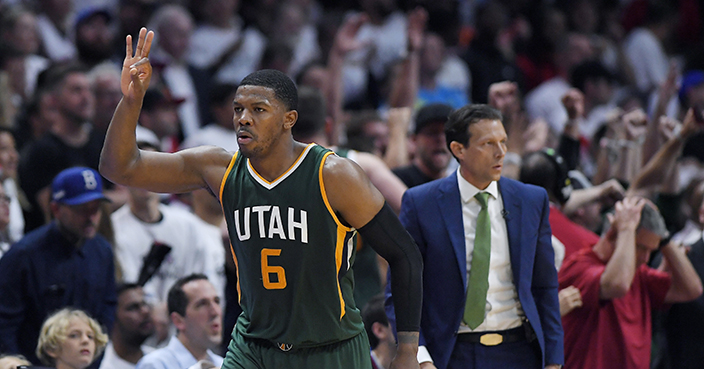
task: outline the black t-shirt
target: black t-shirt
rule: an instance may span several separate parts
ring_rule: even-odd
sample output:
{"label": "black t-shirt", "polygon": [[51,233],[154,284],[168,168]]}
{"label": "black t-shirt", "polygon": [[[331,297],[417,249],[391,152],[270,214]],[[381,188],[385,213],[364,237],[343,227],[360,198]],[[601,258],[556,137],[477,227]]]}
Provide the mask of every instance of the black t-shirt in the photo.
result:
{"label": "black t-shirt", "polygon": [[[28,232],[44,223],[43,215],[36,200],[36,196],[40,190],[51,185],[53,178],[60,172],[65,169],[76,166],[84,166],[98,170],[99,161],[104,138],[102,134],[96,130],[92,130],[86,143],[79,147],[70,146],[65,143],[57,136],[52,133],[47,133],[40,139],[27,146],[20,155],[20,161],[18,169],[19,183],[31,206],[25,213],[25,232]],[[108,183],[103,177],[103,187],[107,187]]]}
{"label": "black t-shirt", "polygon": [[[667,337],[667,346],[671,368],[700,368],[704,359],[704,354],[701,343],[704,338],[704,296],[700,296],[691,302],[673,304],[666,314],[666,319],[664,325]],[[701,239],[691,246],[688,257],[700,278],[704,278],[704,241]]]}
{"label": "black t-shirt", "polygon": [[424,174],[418,167],[412,164],[406,166],[394,168],[392,171],[408,188],[414,187],[431,181],[434,179]]}

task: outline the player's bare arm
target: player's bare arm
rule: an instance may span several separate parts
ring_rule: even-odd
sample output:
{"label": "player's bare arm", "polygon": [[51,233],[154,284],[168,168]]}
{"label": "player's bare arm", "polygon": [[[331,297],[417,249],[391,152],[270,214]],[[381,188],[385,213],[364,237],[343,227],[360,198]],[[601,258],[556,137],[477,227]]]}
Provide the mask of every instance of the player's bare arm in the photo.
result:
{"label": "player's bare arm", "polygon": [[397,318],[398,344],[397,354],[392,363],[390,368],[419,368],[416,356],[418,347],[420,312],[420,305],[422,297],[422,258],[411,236],[407,233],[390,207],[384,203],[384,199],[380,192],[373,186],[362,169],[351,160],[329,155],[323,167],[323,181],[330,206],[350,225],[356,228],[365,240],[383,257],[389,262]]}
{"label": "player's bare arm", "polygon": [[210,187],[214,193],[218,193],[221,180],[232,155],[223,149],[214,147],[202,147],[171,154],[141,151],[137,148],[135,130],[142,106],[143,99],[152,77],[152,68],[148,60],[154,35],[152,31],[147,32],[146,28],[141,28],[136,47],[133,51],[131,34],[126,37],[126,52],[121,75],[121,88],[123,96],[117,107],[107,132],[100,160],[100,172],[108,179],[119,184],[147,189],[151,191],[171,193],[186,192],[199,188]]}

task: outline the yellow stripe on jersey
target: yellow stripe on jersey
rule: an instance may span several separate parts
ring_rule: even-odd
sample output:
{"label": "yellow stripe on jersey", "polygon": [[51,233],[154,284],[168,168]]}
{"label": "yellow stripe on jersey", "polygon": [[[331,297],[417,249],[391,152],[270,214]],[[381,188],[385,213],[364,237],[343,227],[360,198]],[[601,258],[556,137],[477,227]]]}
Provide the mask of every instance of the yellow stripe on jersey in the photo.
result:
{"label": "yellow stripe on jersey", "polygon": [[[336,262],[336,275],[340,276],[339,274],[342,264],[343,257],[345,257],[343,254],[345,247],[346,232],[338,226],[336,232],[337,233],[336,242],[335,256]],[[340,322],[345,314],[345,307],[346,305],[342,293],[339,278],[335,278],[337,279],[337,285],[338,295],[340,302]]]}
{"label": "yellow stripe on jersey", "polygon": [[[231,160],[221,181],[219,192],[219,198],[223,214],[225,213],[222,197],[226,181],[233,168],[239,153],[239,151],[236,151]],[[230,247],[231,255],[234,261],[236,268],[237,280],[237,284],[236,286],[238,294],[238,304],[241,297],[240,283],[239,272],[238,261],[233,248],[232,244],[230,242]]]}
{"label": "yellow stripe on jersey", "polygon": [[231,254],[235,264],[237,281],[236,287],[238,295],[238,304],[242,303],[241,302],[241,298],[242,294],[241,295],[240,280],[239,272],[240,270],[238,264],[238,260],[234,252],[234,250],[231,241],[230,244],[230,248]]}
{"label": "yellow stripe on jersey", "polygon": [[333,152],[327,152],[324,156],[321,161],[319,169],[319,181],[321,192],[322,198],[327,209],[329,213],[332,217],[338,226],[338,228],[343,228],[345,232],[349,232],[353,230],[352,228],[345,225],[339,220],[336,214],[332,208],[328,200],[324,184],[323,177],[323,167],[328,156],[334,154]]}
{"label": "yellow stripe on jersey", "polygon": [[[333,152],[329,152],[324,155],[321,161],[319,169],[319,182],[323,201],[329,213],[336,223],[337,224],[336,233],[336,248],[335,252],[336,262],[336,273],[339,274],[342,264],[343,257],[344,257],[343,253],[345,249],[345,242],[347,233],[352,231],[353,229],[344,225],[338,218],[331,206],[328,200],[323,179],[323,167],[328,156],[334,154]],[[340,283],[338,278],[337,282],[337,286],[341,310],[340,319],[341,321],[345,314],[345,302],[342,293]]]}
{"label": "yellow stripe on jersey", "polygon": [[274,180],[270,181],[267,180],[258,173],[251,164],[251,162],[247,159],[247,165],[251,170],[251,172],[255,174],[261,181],[270,185],[278,181],[293,172],[300,164],[303,158],[308,152],[316,143],[309,143],[306,147],[297,158],[294,162],[287,170]]}
{"label": "yellow stripe on jersey", "polygon": [[[219,199],[222,207],[222,196],[226,181],[234,166],[234,164],[238,156],[239,152],[238,150],[233,156],[231,160],[221,181],[221,183],[219,191]],[[223,207],[223,211],[224,213],[224,209]]]}

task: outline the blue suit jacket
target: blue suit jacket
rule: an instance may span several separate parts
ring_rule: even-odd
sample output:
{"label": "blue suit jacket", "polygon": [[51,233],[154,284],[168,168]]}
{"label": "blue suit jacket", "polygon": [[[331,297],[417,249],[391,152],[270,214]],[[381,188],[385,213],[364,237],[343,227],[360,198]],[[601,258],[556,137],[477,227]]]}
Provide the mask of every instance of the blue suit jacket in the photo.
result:
{"label": "blue suit jacket", "polygon": [[[456,333],[463,315],[467,287],[465,242],[461,203],[456,171],[448,177],[409,189],[403,196],[400,219],[417,244],[424,259],[423,282],[424,286],[420,336],[420,343],[428,349],[438,369],[444,369],[447,365],[456,340]],[[563,337],[557,292],[558,286],[549,222],[549,203],[545,189],[502,177],[498,183],[505,209],[509,241],[509,250],[514,282],[525,316],[535,332],[542,352],[542,364],[563,364]],[[387,297],[387,312],[394,323],[393,305]],[[390,296],[390,283],[387,287],[387,296]]]}

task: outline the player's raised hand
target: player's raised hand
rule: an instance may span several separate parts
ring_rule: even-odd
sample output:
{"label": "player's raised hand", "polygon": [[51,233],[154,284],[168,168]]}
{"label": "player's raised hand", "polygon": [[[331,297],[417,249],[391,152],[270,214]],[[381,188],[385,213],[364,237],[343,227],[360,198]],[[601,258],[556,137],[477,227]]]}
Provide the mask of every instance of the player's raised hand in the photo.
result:
{"label": "player's raised hand", "polygon": [[133,52],[132,43],[132,35],[126,36],[126,55],[123,63],[123,67],[121,77],[121,90],[124,98],[133,100],[142,99],[149,85],[152,74],[152,68],[148,59],[154,36],[154,31],[147,32],[147,29],[143,27],[140,31],[136,48]]}

